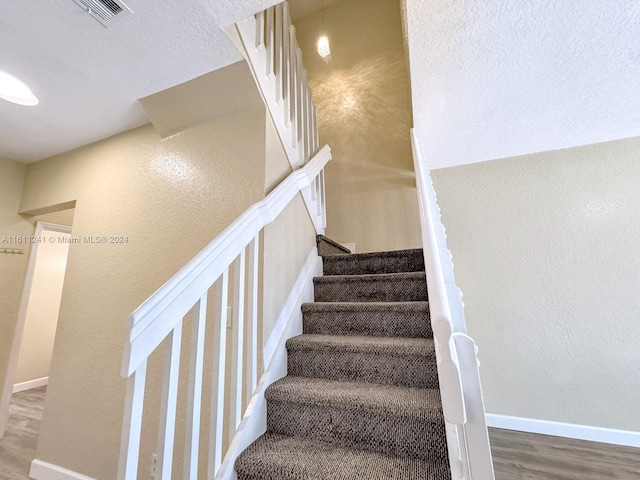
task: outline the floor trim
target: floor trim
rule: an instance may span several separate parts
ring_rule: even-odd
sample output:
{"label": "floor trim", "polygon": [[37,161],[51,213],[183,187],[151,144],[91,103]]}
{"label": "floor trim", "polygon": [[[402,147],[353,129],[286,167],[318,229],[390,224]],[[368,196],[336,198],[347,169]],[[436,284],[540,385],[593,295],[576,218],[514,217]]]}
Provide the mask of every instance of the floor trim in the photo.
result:
{"label": "floor trim", "polygon": [[29,475],[31,479],[40,480],[96,480],[92,478],[78,473],[41,460],[36,459],[32,461]]}
{"label": "floor trim", "polygon": [[611,429],[599,427],[565,423],[518,417],[494,414],[486,414],[487,426],[496,428],[576,439],[625,446],[636,447],[640,448],[640,432]]}
{"label": "floor trim", "polygon": [[47,385],[48,385],[48,381],[49,377],[44,377],[20,383],[14,384],[12,389],[12,393],[16,393]]}

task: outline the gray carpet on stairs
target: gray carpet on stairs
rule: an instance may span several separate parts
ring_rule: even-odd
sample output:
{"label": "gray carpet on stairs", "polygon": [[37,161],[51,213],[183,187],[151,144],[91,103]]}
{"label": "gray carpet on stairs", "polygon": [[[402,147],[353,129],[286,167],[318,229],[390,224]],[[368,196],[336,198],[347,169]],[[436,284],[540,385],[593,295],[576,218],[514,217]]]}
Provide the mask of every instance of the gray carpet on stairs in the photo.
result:
{"label": "gray carpet on stairs", "polygon": [[303,334],[287,341],[288,375],[267,388],[267,431],[238,457],[235,465],[239,480],[419,480],[444,480],[450,477],[434,346],[430,324],[422,250],[407,250],[366,254],[347,254],[326,237],[318,237],[318,248],[323,250],[324,276],[314,279],[315,302],[303,305]]}

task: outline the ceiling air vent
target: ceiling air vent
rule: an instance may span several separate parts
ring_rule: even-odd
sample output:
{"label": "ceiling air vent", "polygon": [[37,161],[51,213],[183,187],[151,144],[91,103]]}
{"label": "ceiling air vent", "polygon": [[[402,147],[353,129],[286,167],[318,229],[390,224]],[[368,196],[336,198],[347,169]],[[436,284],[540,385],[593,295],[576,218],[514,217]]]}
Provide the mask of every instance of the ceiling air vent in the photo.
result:
{"label": "ceiling air vent", "polygon": [[74,2],[84,9],[90,15],[104,26],[111,26],[124,17],[131,15],[133,12],[121,0],[74,0]]}

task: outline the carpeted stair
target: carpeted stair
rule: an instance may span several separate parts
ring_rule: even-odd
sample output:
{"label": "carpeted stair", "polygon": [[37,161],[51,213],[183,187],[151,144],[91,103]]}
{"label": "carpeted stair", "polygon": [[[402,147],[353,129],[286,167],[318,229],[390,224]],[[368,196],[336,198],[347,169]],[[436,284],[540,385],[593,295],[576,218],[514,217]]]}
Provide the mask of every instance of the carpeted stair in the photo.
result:
{"label": "carpeted stair", "polygon": [[238,457],[235,465],[239,480],[443,480],[451,478],[449,467],[433,340],[430,324],[423,256],[421,249],[349,255],[342,246],[324,237],[318,237],[318,246],[323,258],[324,276],[314,279],[314,303],[303,305],[303,334],[287,341],[288,375],[268,387],[265,393],[267,404],[267,431]]}

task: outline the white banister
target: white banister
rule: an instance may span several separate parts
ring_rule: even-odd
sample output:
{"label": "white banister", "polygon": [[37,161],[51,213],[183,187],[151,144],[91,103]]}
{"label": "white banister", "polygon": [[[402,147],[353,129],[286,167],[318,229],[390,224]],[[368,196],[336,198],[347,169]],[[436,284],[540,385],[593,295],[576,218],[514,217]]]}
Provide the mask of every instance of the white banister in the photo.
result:
{"label": "white banister", "polygon": [[[317,116],[308,82],[308,74],[303,64],[301,51],[297,43],[295,27],[291,23],[288,4],[283,2],[237,23],[236,27],[244,49],[242,53],[247,60],[277,131],[291,166],[295,169],[309,161],[317,153],[319,146],[318,139]],[[317,233],[324,233],[323,221],[314,203],[319,202],[318,196],[303,194],[305,205],[314,224]],[[264,49],[262,45],[260,35],[264,35]]]}
{"label": "white banister", "polygon": [[[161,344],[165,349],[165,354],[158,435],[156,478],[171,479],[173,470],[173,454],[176,435],[176,418],[179,409],[178,394],[183,320],[192,312],[192,329],[188,355],[189,371],[187,401],[183,411],[186,415],[184,438],[185,451],[182,477],[191,480],[201,478],[198,472],[205,349],[212,348],[212,375],[207,474],[206,478],[214,480],[223,462],[225,440],[223,436],[224,425],[228,426],[228,444],[233,439],[247,405],[246,400],[252,397],[258,386],[258,360],[261,356],[261,344],[258,340],[259,310],[260,235],[264,227],[275,220],[299,193],[304,196],[311,186],[320,183],[325,166],[331,158],[331,149],[326,145],[302,168],[296,170],[262,200],[250,207],[137,309],[130,315],[122,363],[122,376],[128,379],[124,413],[118,476],[118,480],[133,480],[138,478],[139,454],[144,407],[147,360]],[[227,328],[229,297],[231,298],[231,351],[227,352]],[[211,288],[215,297],[212,319],[207,318],[207,300]],[[212,328],[213,346],[207,347],[205,337],[206,328]],[[227,354],[231,357],[231,374],[225,374]],[[321,211],[318,218],[325,218],[325,212]],[[232,268],[232,283],[230,287],[230,268]],[[224,398],[229,393],[228,405]]]}
{"label": "white banister", "polygon": [[476,345],[466,334],[466,330],[461,293],[454,280],[452,257],[446,246],[446,234],[442,225],[435,191],[414,130],[411,130],[412,145],[418,197],[430,312],[433,332],[444,417],[447,424],[447,439],[452,479],[479,480],[494,480],[492,460],[485,418],[484,405],[479,375]]}

